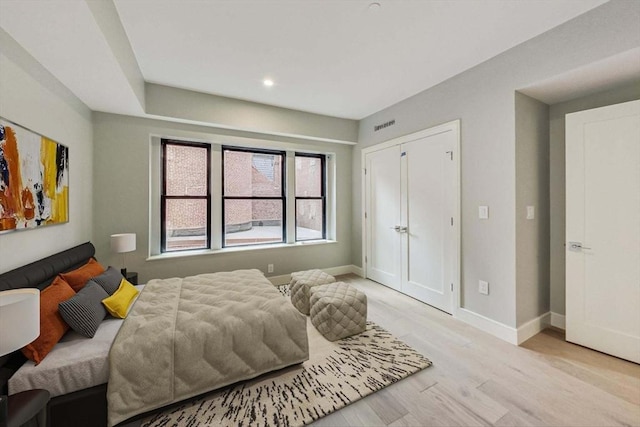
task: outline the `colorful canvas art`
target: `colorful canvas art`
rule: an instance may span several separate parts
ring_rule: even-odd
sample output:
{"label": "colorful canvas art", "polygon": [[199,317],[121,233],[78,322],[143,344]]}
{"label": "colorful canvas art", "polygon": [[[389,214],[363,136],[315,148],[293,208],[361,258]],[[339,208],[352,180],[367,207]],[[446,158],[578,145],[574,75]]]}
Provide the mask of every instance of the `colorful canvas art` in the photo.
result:
{"label": "colorful canvas art", "polygon": [[6,120],[0,118],[0,232],[27,229],[68,222],[69,182],[68,147],[47,138]]}

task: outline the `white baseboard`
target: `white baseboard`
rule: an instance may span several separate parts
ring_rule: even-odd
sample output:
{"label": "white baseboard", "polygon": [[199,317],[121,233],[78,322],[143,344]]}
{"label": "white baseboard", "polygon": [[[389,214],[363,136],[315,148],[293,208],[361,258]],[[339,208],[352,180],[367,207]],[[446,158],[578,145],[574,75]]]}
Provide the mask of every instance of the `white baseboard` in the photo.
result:
{"label": "white baseboard", "polygon": [[566,320],[565,315],[562,315],[557,313],[551,312],[550,325],[565,330],[566,330]]}
{"label": "white baseboard", "polygon": [[497,337],[512,344],[519,345],[543,330],[551,323],[553,313],[548,312],[524,324],[517,329],[491,319],[463,308],[459,308],[456,313],[455,317],[481,330]]}
{"label": "white baseboard", "polygon": [[537,334],[547,327],[550,323],[552,314],[551,312],[547,312],[529,321],[518,328],[517,329],[517,344],[519,345],[530,338]]}
{"label": "white baseboard", "polygon": [[497,337],[512,344],[518,344],[518,332],[516,329],[501,323],[494,320],[471,311],[464,308],[460,308],[456,310],[455,317],[481,330]]}
{"label": "white baseboard", "polygon": [[[362,277],[362,269],[354,265],[344,265],[342,266],[332,267],[321,269],[326,273],[335,276],[347,274],[354,274],[358,275]],[[279,285],[288,284],[290,281],[290,274],[283,275],[266,277],[271,281],[272,285],[273,284],[277,286]]]}
{"label": "white baseboard", "polygon": [[335,276],[347,274],[351,274],[353,271],[353,265],[344,265],[342,266],[332,267],[321,269],[326,273]]}
{"label": "white baseboard", "polygon": [[356,265],[351,265],[352,271],[350,272],[357,275],[360,277],[365,277],[364,270],[362,267],[354,266]]}

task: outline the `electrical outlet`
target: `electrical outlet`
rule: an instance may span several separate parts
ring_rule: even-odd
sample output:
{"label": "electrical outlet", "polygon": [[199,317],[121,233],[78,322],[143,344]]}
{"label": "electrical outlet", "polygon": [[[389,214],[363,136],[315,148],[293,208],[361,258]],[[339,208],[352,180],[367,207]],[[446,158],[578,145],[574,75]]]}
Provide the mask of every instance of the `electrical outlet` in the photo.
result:
{"label": "electrical outlet", "polygon": [[489,293],[489,283],[485,281],[481,280],[479,280],[479,293],[486,295],[490,294]]}
{"label": "electrical outlet", "polygon": [[478,215],[479,219],[488,219],[489,217],[489,207],[487,206],[479,206],[478,211]]}
{"label": "electrical outlet", "polygon": [[270,273],[273,273],[274,271],[274,264],[268,264],[268,271],[266,272]]}
{"label": "electrical outlet", "polygon": [[526,219],[531,220],[531,219],[535,219],[535,207],[533,206],[527,206],[526,209]]}

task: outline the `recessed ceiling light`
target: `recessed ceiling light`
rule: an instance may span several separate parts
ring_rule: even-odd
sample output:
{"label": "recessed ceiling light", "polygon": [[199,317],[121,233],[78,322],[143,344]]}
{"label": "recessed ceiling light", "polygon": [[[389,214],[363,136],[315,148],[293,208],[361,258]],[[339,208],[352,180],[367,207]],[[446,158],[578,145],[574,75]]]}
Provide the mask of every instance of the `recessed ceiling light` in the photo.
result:
{"label": "recessed ceiling light", "polygon": [[377,13],[380,9],[381,8],[381,4],[377,2],[373,2],[368,6],[368,10],[373,13]]}
{"label": "recessed ceiling light", "polygon": [[268,79],[264,79],[263,82],[264,86],[268,87],[272,87],[274,85],[274,81],[270,79],[266,78]]}

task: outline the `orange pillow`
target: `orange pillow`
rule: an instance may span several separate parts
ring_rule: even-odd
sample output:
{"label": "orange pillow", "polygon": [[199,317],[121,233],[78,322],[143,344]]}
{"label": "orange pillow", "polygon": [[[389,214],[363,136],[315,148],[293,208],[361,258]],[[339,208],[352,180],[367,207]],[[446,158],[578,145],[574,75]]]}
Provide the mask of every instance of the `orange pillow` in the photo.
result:
{"label": "orange pillow", "polygon": [[22,350],[23,354],[29,359],[39,364],[51,350],[69,328],[69,326],[62,318],[58,310],[58,304],[74,296],[75,292],[66,282],[59,277],[56,277],[52,284],[45,289],[40,294],[40,334],[38,338],[26,346]]}
{"label": "orange pillow", "polygon": [[74,291],[77,292],[84,287],[88,280],[103,273],[105,270],[95,259],[91,258],[86,264],[76,269],[66,273],[61,273],[60,277],[69,284]]}

